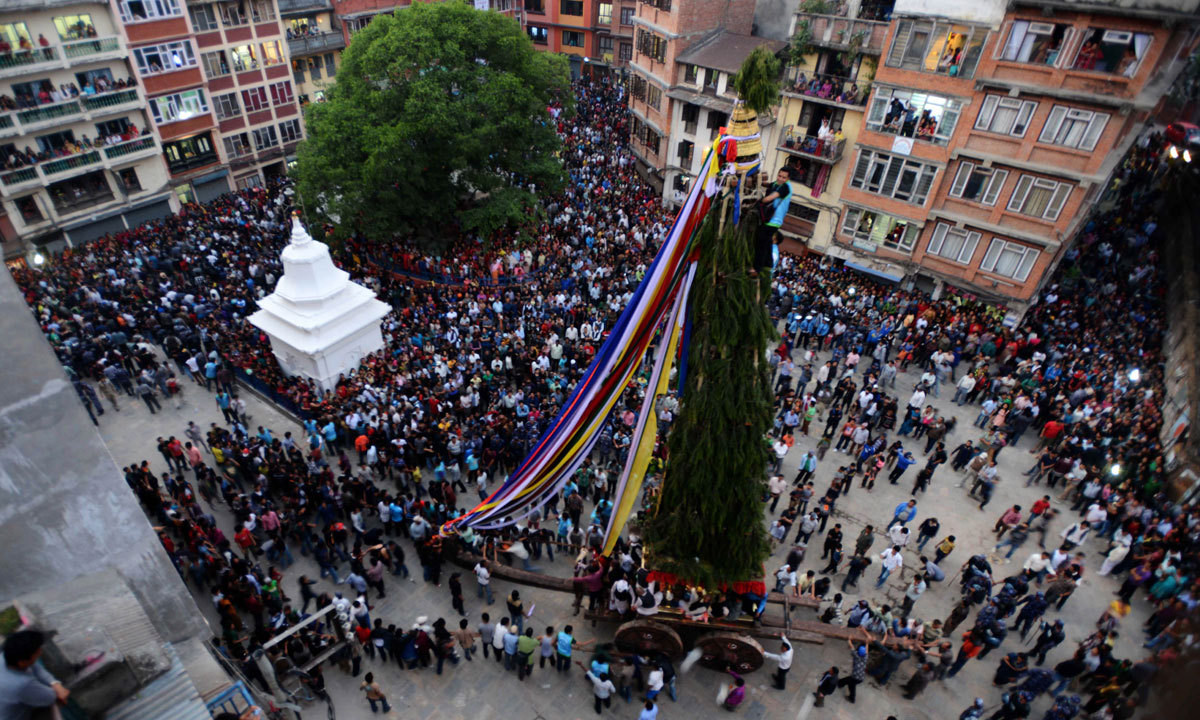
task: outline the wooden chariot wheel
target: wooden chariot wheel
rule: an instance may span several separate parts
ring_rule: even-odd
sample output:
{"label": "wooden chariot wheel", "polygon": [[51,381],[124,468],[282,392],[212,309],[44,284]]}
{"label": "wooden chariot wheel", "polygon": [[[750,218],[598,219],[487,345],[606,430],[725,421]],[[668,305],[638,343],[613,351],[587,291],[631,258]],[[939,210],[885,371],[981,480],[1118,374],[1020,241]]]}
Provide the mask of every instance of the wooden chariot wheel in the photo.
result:
{"label": "wooden chariot wheel", "polygon": [[732,632],[713,632],[700,637],[695,646],[703,652],[699,661],[703,665],[712,669],[723,670],[730,667],[741,675],[757,671],[764,663],[764,649],[759,643],[749,636]]}
{"label": "wooden chariot wheel", "polygon": [[659,622],[639,619],[623,623],[617,629],[614,640],[618,648],[626,651],[652,655],[661,652],[674,659],[682,656],[684,645],[682,639],[675,630]]}

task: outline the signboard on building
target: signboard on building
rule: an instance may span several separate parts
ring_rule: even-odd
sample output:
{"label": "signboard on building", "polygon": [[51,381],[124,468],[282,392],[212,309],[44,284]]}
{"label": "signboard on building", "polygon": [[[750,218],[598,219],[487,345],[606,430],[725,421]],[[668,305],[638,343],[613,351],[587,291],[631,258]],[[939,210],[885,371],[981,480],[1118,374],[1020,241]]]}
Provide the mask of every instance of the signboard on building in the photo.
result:
{"label": "signboard on building", "polygon": [[475,9],[480,10],[489,10],[489,0],[474,0],[474,5]]}

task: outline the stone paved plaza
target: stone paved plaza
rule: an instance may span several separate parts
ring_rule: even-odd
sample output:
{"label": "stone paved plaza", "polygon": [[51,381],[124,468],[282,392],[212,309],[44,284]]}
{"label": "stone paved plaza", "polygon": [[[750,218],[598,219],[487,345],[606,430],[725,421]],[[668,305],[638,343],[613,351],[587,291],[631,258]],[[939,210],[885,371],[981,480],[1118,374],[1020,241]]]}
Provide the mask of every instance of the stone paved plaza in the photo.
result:
{"label": "stone paved plaza", "polygon": [[[823,645],[798,645],[786,692],[770,687],[773,661],[747,679],[750,691],[740,714],[748,718],[835,718],[919,720],[956,717],[978,695],[993,709],[999,704],[1000,691],[991,685],[991,677],[1004,653],[1027,647],[1013,631],[1002,646],[982,661],[971,661],[955,679],[934,683],[914,701],[904,700],[899,688],[917,666],[908,659],[883,690],[869,678],[860,688],[856,705],[849,704],[841,693],[816,709],[807,702],[821,674],[832,665],[849,670],[849,649],[839,641],[829,640]],[[444,720],[463,718],[559,719],[592,717],[591,686],[576,666],[568,678],[545,669],[521,684],[493,660],[478,658],[436,675],[432,669],[402,672],[390,661],[381,672],[378,661],[363,658],[364,671],[373,670],[394,707],[390,716]],[[956,534],[959,546],[943,564],[948,581],[936,584],[918,600],[913,615],[924,619],[945,618],[959,597],[955,571],[972,554],[989,549],[996,541],[991,527],[1002,512],[1016,502],[1026,509],[1043,494],[1038,487],[1025,488],[1021,473],[1031,465],[1032,432],[1016,447],[1006,448],[997,456],[1002,475],[994,497],[984,512],[956,485],[961,478],[945,464],[935,473],[931,489],[920,497],[914,527],[932,514],[940,520],[943,534]],[[189,382],[179,410],[166,401],[162,412],[152,416],[141,401],[122,397],[121,412],[102,415],[100,430],[118,467],[148,459],[158,473],[167,469],[155,446],[155,437],[181,434],[189,419],[204,428],[222,418],[211,393]],[[1047,668],[1067,657],[1091,631],[1118,586],[1114,580],[1096,576],[1103,541],[1090,539],[1085,545],[1087,564],[1083,581],[1060,614],[1052,606],[1045,617],[1065,620],[1068,639],[1049,655]],[[412,545],[405,543],[408,566],[417,568],[416,583],[387,576],[387,599],[375,603],[372,618],[409,626],[417,616],[446,617],[450,628],[457,625],[445,580],[457,567],[445,565],[441,589],[421,581]],[[872,493],[855,487],[839,504],[828,526],[841,522],[847,548],[867,522],[881,532],[897,503],[906,500],[917,468],[910,469],[895,487],[883,475]],[[698,666],[678,680],[679,702],[662,695],[659,717],[668,720],[725,715],[714,700],[723,675]],[[537,605],[530,624],[539,635],[547,625],[575,624],[577,639],[611,641],[614,623],[590,627],[583,617],[571,617],[570,595],[522,587],[522,598]],[[875,591],[876,562],[847,596],[846,610],[861,596],[898,607],[917,556],[912,543],[905,553],[905,571]],[[325,674],[340,719],[371,716],[357,683],[334,667]],[[978,408],[957,408],[950,402],[953,392],[943,387],[940,398],[928,397],[940,414],[958,416],[957,428],[946,440],[949,449],[982,433],[971,425]],[[300,426],[269,403],[243,390],[250,416],[248,426],[300,433]],[[1135,660],[1142,658],[1140,626],[1149,611],[1140,596],[1124,622],[1114,655]],[[319,575],[316,563],[293,550],[297,562],[285,572],[284,591],[297,598],[296,577]],[[817,468],[814,487],[821,494],[847,456],[831,450]],[[486,607],[474,597],[475,580],[469,571],[462,571],[467,612],[473,629]],[[814,449],[817,437],[799,438],[783,464],[789,482],[804,451]],[[1014,573],[1037,542],[1032,539],[1005,565],[994,559],[997,580]],[[617,698],[605,717],[636,718],[641,708],[636,696],[630,705]],[[814,535],[801,572],[822,569],[820,535]],[[503,614],[510,583],[494,578],[496,604],[490,608],[493,620]],[[904,404],[918,376],[911,371],[900,375],[895,392]],[[193,588],[200,610],[216,628],[216,615],[205,590]],[[539,562],[545,572],[569,577],[571,562],[559,556],[555,563]],[[1054,502],[1061,514],[1052,529],[1054,536],[1075,518],[1066,503]],[[232,537],[232,520],[221,504],[215,508],[224,533]],[[787,549],[780,547],[770,561],[769,574],[782,563]],[[1035,703],[1031,717],[1040,717],[1050,703],[1044,696]],[[922,465],[923,440],[907,443]],[[955,632],[955,652],[974,614]],[[880,535],[871,549],[875,555],[885,547],[886,537]],[[317,592],[334,590],[330,580],[319,581]],[[802,619],[816,619],[813,611],[800,610]],[[306,718],[324,710],[314,705]],[[818,436],[824,421],[813,423]],[[834,580],[835,592],[843,575]]]}

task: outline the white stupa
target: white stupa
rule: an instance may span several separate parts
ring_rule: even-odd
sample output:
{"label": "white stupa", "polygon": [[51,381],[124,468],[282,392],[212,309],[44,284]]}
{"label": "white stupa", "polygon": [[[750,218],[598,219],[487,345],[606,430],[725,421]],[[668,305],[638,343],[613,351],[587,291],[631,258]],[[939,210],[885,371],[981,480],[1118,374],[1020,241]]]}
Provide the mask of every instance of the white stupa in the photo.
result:
{"label": "white stupa", "polygon": [[392,310],[389,305],[377,299],[374,291],[349,280],[349,274],[333,265],[327,245],[313,239],[297,219],[293,218],[291,240],[281,254],[284,271],[273,292],[259,301],[260,309],[249,317],[249,321],[269,336],[274,353],[285,373],[314,379],[323,389],[331,389],[340,375],[356,367],[363,357],[382,348],[381,320]]}

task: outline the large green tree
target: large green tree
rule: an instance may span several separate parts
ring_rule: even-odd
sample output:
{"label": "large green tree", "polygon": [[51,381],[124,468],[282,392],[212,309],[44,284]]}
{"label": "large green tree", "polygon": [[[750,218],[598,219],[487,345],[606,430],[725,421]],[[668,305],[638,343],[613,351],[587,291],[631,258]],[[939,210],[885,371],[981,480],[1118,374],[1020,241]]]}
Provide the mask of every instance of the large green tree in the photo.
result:
{"label": "large green tree", "polygon": [[758,213],[747,211],[738,227],[729,218],[722,232],[717,229],[720,210],[715,206],[700,231],[701,256],[690,299],[690,314],[693,323],[687,375],[679,414],[668,435],[669,456],[659,501],[644,529],[649,565],[713,589],[725,582],[761,579],[770,548],[763,524],[762,498],[766,487],[767,449],[763,441],[772,426],[772,398],[766,349],[775,332],[764,304],[770,287],[768,274],[751,275],[751,251]]}
{"label": "large green tree", "polygon": [[540,192],[558,189],[565,178],[557,154],[561,145],[547,107],[555,98],[571,107],[569,70],[563,56],[536,51],[518,23],[498,13],[478,11],[464,2],[415,3],[390,15],[380,15],[355,36],[343,55],[337,80],[324,103],[309,105],[306,116],[308,139],[300,146],[296,173],[298,192],[310,219],[336,221],[342,232],[360,232],[381,240],[412,234],[425,239],[445,237],[447,227],[457,223],[467,230],[487,235],[500,227],[526,219],[538,208],[531,184]]}

